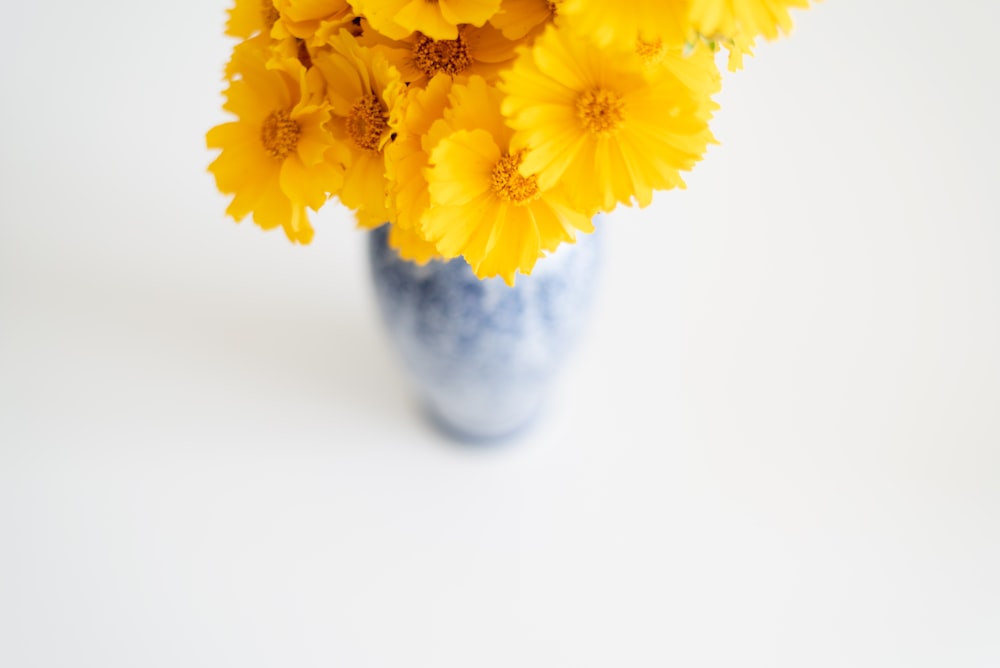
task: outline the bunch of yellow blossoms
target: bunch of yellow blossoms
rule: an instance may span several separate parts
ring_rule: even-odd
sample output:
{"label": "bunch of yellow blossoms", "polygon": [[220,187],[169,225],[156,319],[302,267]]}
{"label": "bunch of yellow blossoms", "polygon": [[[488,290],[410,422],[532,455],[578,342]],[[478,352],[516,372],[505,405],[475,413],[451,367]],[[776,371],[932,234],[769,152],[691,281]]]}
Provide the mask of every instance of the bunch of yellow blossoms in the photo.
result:
{"label": "bunch of yellow blossoms", "polygon": [[539,258],[592,229],[591,217],[624,204],[649,205],[653,191],[684,186],[680,173],[693,167],[713,140],[709,125],[721,79],[713,57],[719,45],[729,50],[732,69],[758,36],[771,39],[790,28],[789,7],[806,7],[807,0],[237,0],[229,15],[226,33],[240,39],[226,70],[225,109],[239,118],[211,129],[207,144],[222,151],[210,166],[219,190],[234,197],[226,212],[239,221],[249,214],[263,229],[282,227],[291,241],[309,243],[313,234],[306,209],[318,210],[332,196],[354,211],[361,227],[391,223],[390,242],[405,259],[422,263],[434,258],[464,257],[478,277],[500,276],[512,285],[516,271],[528,275]]}

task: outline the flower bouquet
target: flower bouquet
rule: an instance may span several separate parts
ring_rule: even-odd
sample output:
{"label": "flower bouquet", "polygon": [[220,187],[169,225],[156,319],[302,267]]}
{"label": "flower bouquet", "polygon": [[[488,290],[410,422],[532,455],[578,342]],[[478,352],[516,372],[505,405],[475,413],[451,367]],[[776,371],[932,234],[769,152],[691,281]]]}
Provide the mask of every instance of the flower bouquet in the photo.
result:
{"label": "flower bouquet", "polygon": [[222,150],[210,167],[220,191],[233,197],[226,212],[238,221],[249,215],[264,229],[281,227],[292,242],[308,243],[314,234],[308,216],[333,197],[354,211],[359,225],[371,229],[389,223],[388,242],[403,259],[419,264],[462,257],[478,278],[499,276],[512,285],[516,274],[530,275],[538,260],[593,229],[593,216],[622,205],[648,206],[654,191],[684,186],[681,174],[693,168],[713,141],[709,126],[721,80],[715,57],[720,48],[729,52],[729,67],[736,70],[758,36],[773,39],[790,28],[789,8],[807,6],[808,0],[235,0],[225,32],[239,39],[226,70],[225,109],[238,118],[208,131],[208,147]]}
{"label": "flower bouquet", "polygon": [[333,198],[354,211],[359,226],[371,229],[369,258],[375,290],[386,326],[434,423],[464,441],[516,434],[541,408],[551,379],[582,326],[599,258],[593,238],[573,243],[594,229],[592,219],[621,205],[647,207],[655,191],[683,187],[682,173],[694,167],[714,140],[709,127],[721,81],[716,55],[728,50],[730,69],[737,69],[757,37],[774,38],[790,27],[789,8],[808,4],[803,0],[236,0],[226,31],[240,40],[226,69],[226,109],[239,117],[208,132],[208,146],[222,150],[210,167],[221,192],[234,196],[227,212],[238,220],[250,215],[264,229],[281,227],[292,242],[308,243],[314,234],[307,215]]}

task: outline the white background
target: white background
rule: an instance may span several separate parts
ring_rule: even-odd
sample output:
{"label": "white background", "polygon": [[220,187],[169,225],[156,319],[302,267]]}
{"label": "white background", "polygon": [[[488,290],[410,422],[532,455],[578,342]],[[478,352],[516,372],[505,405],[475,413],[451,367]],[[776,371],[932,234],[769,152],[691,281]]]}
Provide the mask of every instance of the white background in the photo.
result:
{"label": "white background", "polygon": [[333,205],[317,217],[315,244],[305,248],[222,217],[226,202],[206,172],[205,130],[222,120],[219,73],[228,53],[222,0],[53,2],[6,6],[0,85],[0,666],[206,666],[484,667],[537,666],[995,667],[1000,664],[1000,242],[996,201],[1000,147],[995,3],[832,0],[798,16],[792,37],[760,48],[743,73],[727,77],[715,130],[720,142],[690,177],[687,191],[664,193],[646,211],[617,211],[602,227],[608,253],[594,319],[538,429],[504,447],[468,448],[446,442],[426,426],[387,346],[364,265],[364,235]]}

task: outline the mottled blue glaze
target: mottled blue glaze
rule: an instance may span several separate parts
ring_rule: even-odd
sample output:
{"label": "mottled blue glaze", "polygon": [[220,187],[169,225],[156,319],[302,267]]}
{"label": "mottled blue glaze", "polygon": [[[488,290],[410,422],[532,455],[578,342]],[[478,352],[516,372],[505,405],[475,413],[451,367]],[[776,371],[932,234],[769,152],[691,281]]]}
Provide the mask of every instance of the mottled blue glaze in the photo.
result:
{"label": "mottled blue glaze", "polygon": [[550,386],[585,323],[594,292],[600,260],[600,244],[597,235],[579,235],[577,244],[561,246],[555,254],[539,260],[531,276],[517,276],[515,287],[509,287],[499,278],[478,280],[463,259],[432,263],[422,266],[401,260],[388,245],[388,225],[369,233],[370,264],[379,305],[389,333],[421,397],[436,424],[447,433],[463,440],[492,440],[513,434],[530,422],[542,406]]}

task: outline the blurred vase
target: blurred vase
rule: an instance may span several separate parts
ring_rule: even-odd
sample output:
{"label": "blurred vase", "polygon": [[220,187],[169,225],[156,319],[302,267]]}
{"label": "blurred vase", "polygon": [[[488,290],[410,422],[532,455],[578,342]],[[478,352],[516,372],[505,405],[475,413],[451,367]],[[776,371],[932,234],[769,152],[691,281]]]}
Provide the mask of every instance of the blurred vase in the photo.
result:
{"label": "blurred vase", "polygon": [[576,243],[563,245],[553,255],[539,260],[530,276],[517,275],[515,287],[508,286],[499,278],[477,280],[465,260],[433,261],[424,266],[405,261],[388,245],[388,225],[370,232],[369,260],[378,301],[388,333],[433,423],[447,434],[463,441],[495,440],[520,433],[542,410],[552,384],[586,322],[597,282],[601,243],[597,234],[579,235]]}

